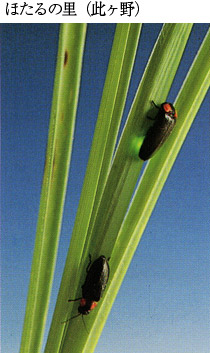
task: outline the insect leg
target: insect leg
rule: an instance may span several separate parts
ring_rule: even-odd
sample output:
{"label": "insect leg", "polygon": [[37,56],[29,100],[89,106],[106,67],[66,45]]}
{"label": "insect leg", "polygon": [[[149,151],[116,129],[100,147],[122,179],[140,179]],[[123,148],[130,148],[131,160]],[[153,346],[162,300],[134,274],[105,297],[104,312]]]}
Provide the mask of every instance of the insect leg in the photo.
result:
{"label": "insect leg", "polygon": [[91,259],[91,254],[89,254],[89,262],[87,266],[86,271],[88,273],[92,260]]}
{"label": "insect leg", "polygon": [[87,329],[83,315],[82,314],[82,318],[85,329],[87,333],[88,335],[89,333],[89,331]]}
{"label": "insect leg", "polygon": [[77,301],[82,299],[82,297],[74,299],[69,299],[68,302]]}

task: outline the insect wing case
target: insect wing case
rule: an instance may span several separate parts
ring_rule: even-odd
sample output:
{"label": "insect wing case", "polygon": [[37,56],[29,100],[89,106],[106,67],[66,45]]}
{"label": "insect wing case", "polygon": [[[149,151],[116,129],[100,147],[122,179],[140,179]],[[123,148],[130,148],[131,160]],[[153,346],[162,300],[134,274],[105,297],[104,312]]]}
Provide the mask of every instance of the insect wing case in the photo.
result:
{"label": "insect wing case", "polygon": [[105,257],[106,256],[101,256],[93,262],[88,271],[85,282],[82,287],[82,296],[87,300],[94,301],[98,302],[100,299],[102,295],[108,281],[109,275],[109,266],[108,262]]}

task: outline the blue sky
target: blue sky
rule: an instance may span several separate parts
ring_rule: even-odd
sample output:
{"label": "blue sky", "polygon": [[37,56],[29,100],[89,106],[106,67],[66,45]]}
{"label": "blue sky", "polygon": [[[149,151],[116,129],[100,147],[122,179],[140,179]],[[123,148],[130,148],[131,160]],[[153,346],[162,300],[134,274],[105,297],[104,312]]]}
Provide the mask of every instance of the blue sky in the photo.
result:
{"label": "blue sky", "polygon": [[[208,93],[199,111],[166,183],[142,238],[108,319],[96,349],[97,353],[109,352],[156,353],[208,353],[210,349],[209,332],[210,328],[209,311],[210,277],[209,262],[210,258],[209,221],[210,178],[209,153],[209,119],[210,113]],[[2,353],[15,353],[19,350],[36,228],[48,130],[57,48],[59,24],[3,24],[2,29],[2,241]],[[74,144],[64,216],[47,327],[49,327],[76,213],[77,208],[101,96],[115,28],[115,24],[92,24],[88,27]],[[123,121],[127,114],[150,53],[161,28],[161,24],[145,24],[143,27]],[[193,29],[180,66],[167,101],[174,101],[189,68],[208,29],[208,24],[196,24]]]}

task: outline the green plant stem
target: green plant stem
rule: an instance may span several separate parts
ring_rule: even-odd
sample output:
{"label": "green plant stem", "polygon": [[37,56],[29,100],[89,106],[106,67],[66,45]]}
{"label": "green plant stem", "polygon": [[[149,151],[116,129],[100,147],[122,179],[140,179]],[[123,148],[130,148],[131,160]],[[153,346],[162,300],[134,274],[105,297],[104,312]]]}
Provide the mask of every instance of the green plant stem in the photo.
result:
{"label": "green plant stem", "polygon": [[[83,249],[85,245],[87,233],[97,191],[97,200],[99,200],[108,171],[111,160],[125,101],[136,50],[140,31],[140,25],[122,24],[117,25],[103,93],[91,150],[84,182],[72,236],[70,247],[68,254],[59,293],[48,339],[44,352],[54,353],[65,348],[77,351],[78,348],[69,347],[69,343],[68,332],[65,340],[65,326],[60,323],[65,320],[68,312],[69,305],[67,301],[69,297],[75,297],[78,286],[81,287],[81,274],[86,266],[85,258],[83,256]],[[129,39],[130,47],[130,51],[128,52],[127,45]],[[72,315],[69,312],[68,317]],[[101,173],[103,169],[103,176]]]}
{"label": "green plant stem", "polygon": [[[101,249],[100,252],[109,257],[113,248],[119,230],[127,210],[137,182],[143,163],[138,156],[138,151],[132,146],[145,135],[145,120],[147,124],[148,111],[151,107],[151,100],[162,103],[166,98],[183,53],[187,41],[192,27],[192,24],[167,24],[164,25],[150,58],[129,114],[113,163],[106,185],[100,205],[93,231],[91,248],[96,247]],[[100,232],[101,237],[97,236]]]}
{"label": "green plant stem", "polygon": [[23,353],[36,353],[40,351],[47,312],[56,258],[65,195],[68,175],[75,120],[79,89],[86,26],[78,24],[65,24],[61,26],[54,89],[49,131],[48,144],[47,149],[40,204],[35,244],[29,289],[20,352]]}
{"label": "green plant stem", "polygon": [[[107,181],[99,207],[93,229],[89,235],[88,245],[85,248],[85,252],[94,254],[93,258],[99,255],[103,254],[108,257],[111,255],[111,262],[113,248],[122,222],[124,218],[129,205],[142,164],[135,149],[135,154],[131,147],[133,140],[138,139],[145,133],[145,123],[148,110],[152,99],[158,100],[166,98],[185,47],[192,25],[173,24],[169,24],[164,26],[159,37],[139,88],[127,122],[113,163]],[[63,340],[61,344],[60,352],[66,353],[70,350],[73,352],[92,352],[95,346],[105,321],[106,313],[100,310],[100,303],[93,315],[89,315],[85,320],[89,332],[88,336],[79,318],[70,321],[63,325]],[[77,264],[70,265],[70,254],[78,253],[78,248],[83,246],[85,233],[81,231],[75,234],[77,242],[75,242],[74,252],[70,251],[67,260],[68,271],[66,276],[63,277],[63,286],[68,279],[72,285],[71,289],[68,282],[66,290],[62,298],[63,318],[60,314],[60,322],[75,315],[77,311],[78,303],[72,304],[67,303],[67,298],[72,298],[79,297],[81,293],[81,285],[84,281],[85,271],[87,264],[87,256],[83,256],[79,259]],[[54,326],[54,330],[60,330],[59,325],[59,321],[57,321],[57,326]],[[81,213],[78,213],[79,220],[82,222]],[[66,314],[70,305],[71,313]],[[49,345],[47,353],[52,352]]]}
{"label": "green plant stem", "polygon": [[[110,280],[99,309],[90,335],[90,339],[85,348],[87,352],[94,347],[89,343],[93,338],[97,340],[97,338],[109,313],[130,263],[150,216],[172,167],[193,121],[202,102],[210,86],[210,69],[208,59],[210,48],[210,30],[207,34],[186,78],[175,102],[177,109],[180,113],[178,115],[179,121],[173,133],[170,138],[163,147],[163,149],[150,160],[140,181],[133,200],[125,219],[122,225],[110,259]],[[192,91],[192,84],[197,81]],[[183,101],[186,105],[183,111]]]}

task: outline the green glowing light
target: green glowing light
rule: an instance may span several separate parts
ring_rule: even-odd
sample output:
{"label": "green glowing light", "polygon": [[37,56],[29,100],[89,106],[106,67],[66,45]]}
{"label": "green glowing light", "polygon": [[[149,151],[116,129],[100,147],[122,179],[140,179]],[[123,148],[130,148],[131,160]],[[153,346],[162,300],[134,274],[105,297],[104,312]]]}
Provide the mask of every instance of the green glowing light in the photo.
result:
{"label": "green glowing light", "polygon": [[138,157],[139,151],[145,137],[146,136],[132,136],[131,141],[130,147],[131,155],[133,156]]}

